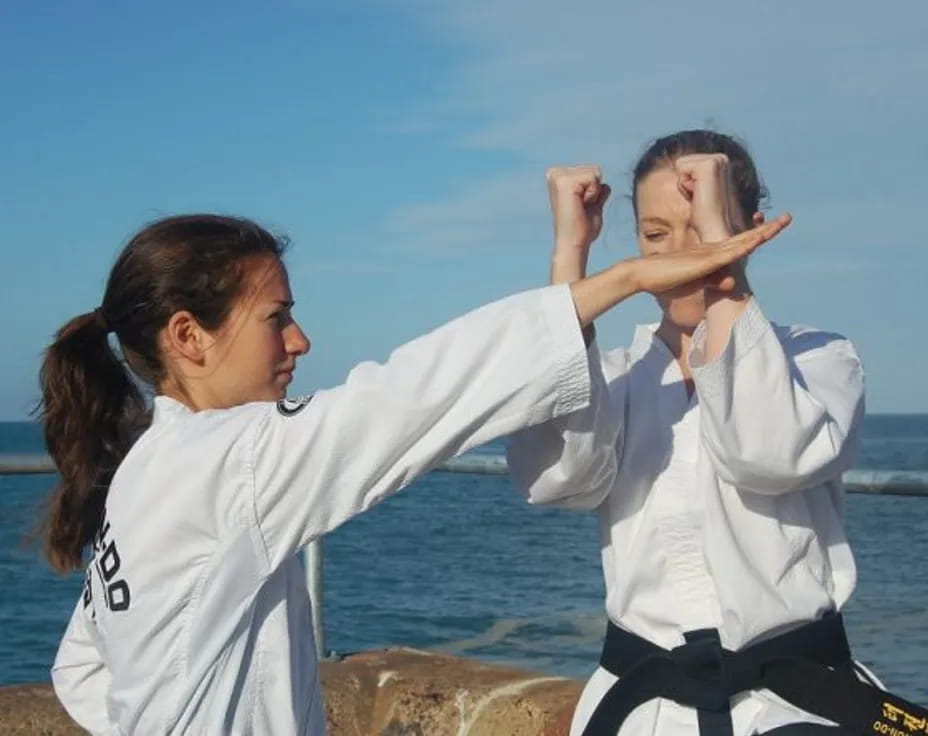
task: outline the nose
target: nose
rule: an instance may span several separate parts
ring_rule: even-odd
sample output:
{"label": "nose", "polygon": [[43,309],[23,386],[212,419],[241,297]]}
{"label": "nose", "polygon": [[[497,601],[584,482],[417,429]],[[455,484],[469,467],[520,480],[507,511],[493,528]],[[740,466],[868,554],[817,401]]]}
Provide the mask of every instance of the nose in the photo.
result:
{"label": "nose", "polygon": [[285,342],[286,350],[288,354],[300,356],[308,353],[311,347],[310,341],[297,322],[293,321],[286,329],[285,334]]}

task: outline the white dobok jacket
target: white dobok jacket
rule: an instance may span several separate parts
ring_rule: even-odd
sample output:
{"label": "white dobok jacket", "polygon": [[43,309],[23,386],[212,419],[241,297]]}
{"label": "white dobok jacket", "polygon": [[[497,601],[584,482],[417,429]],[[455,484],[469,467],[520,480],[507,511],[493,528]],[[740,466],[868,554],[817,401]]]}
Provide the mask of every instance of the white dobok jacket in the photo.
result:
{"label": "white dobok jacket", "polygon": [[313,539],[394,493],[444,459],[499,436],[582,409],[588,404],[590,385],[587,353],[567,286],[535,290],[488,305],[396,350],[385,364],[363,363],[352,371],[345,384],[302,401],[251,404],[228,410],[193,412],[167,397],[156,398],[153,421],[118,468],[106,502],[105,522],[95,542],[83,597],[78,601],[51,672],[56,692],[73,719],[95,734],[256,734],[260,735],[324,734],[325,723],[304,573],[295,553]]}
{"label": "white dobok jacket", "polygon": [[[815,619],[843,605],[855,587],[856,567],[843,530],[842,473],[852,465],[864,403],[863,371],[852,344],[840,336],[801,326],[785,327],[770,324],[753,298],[733,327],[726,349],[715,361],[704,361],[705,324],[696,329],[690,359],[696,391],[689,399],[677,362],[651,326],[638,328],[631,348],[600,354],[594,343],[589,350],[592,381],[589,407],[516,434],[509,447],[509,463],[514,480],[534,503],[598,510],[608,618],[618,626],[669,650],[684,643],[684,631],[717,628],[723,647],[734,650]],[[744,736],[788,723],[820,720],[803,714],[766,691],[737,697],[731,715],[736,736]],[[696,734],[697,712],[663,699],[646,702],[629,716],[620,734]],[[577,708],[571,734],[578,735],[615,677],[600,667],[588,682]]]}

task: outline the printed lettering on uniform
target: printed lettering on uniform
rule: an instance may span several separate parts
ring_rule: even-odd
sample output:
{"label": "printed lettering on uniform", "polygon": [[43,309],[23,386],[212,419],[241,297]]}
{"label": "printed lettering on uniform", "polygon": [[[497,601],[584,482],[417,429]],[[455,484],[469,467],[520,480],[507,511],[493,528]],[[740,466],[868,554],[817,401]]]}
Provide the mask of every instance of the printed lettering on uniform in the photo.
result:
{"label": "printed lettering on uniform", "polygon": [[[121,560],[115,540],[109,538],[111,526],[105,518],[92,544],[95,555],[93,565],[100,580],[104,593],[104,602],[108,609],[115,612],[128,610],[131,600],[130,588],[124,577],[120,575],[121,569]],[[85,607],[91,598],[89,571],[85,592]]]}
{"label": "printed lettering on uniform", "polygon": [[280,414],[287,417],[294,416],[305,408],[311,402],[312,394],[294,398],[286,398],[282,399],[277,402],[277,409]]}
{"label": "printed lettering on uniform", "polygon": [[90,608],[89,615],[91,620],[95,619],[95,609],[93,606],[92,585],[91,568],[89,565],[85,572],[85,576],[82,597],[83,606],[85,610]]}

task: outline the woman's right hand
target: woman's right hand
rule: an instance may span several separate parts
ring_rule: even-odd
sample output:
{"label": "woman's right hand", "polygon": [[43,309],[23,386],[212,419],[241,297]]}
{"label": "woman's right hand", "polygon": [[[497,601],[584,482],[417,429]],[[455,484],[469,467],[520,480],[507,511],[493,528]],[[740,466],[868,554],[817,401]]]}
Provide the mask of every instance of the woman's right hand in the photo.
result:
{"label": "woman's right hand", "polygon": [[582,327],[588,326],[598,317],[628,297],[640,292],[661,293],[682,285],[698,281],[723,291],[732,288],[734,281],[721,269],[756,250],[759,246],[773,238],[792,222],[790,215],[784,214],[771,221],[720,242],[703,244],[675,252],[655,254],[619,262],[592,276],[571,282],[570,287],[579,321]]}
{"label": "woman's right hand", "polygon": [[634,268],[633,281],[637,290],[655,294],[699,280],[705,281],[707,285],[721,291],[731,290],[736,282],[722,269],[748,255],[773,238],[791,223],[790,214],[783,214],[771,221],[717,243],[705,243],[675,252],[655,254],[627,261]]}

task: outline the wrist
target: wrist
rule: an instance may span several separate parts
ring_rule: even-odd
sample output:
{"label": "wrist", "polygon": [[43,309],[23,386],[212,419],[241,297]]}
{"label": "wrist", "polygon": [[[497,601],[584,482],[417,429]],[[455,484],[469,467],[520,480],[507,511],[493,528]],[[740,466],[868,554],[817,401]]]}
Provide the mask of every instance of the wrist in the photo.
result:
{"label": "wrist", "polygon": [[725,221],[708,222],[703,225],[697,224],[695,227],[700,239],[704,243],[717,243],[722,242],[730,238],[734,235],[733,229]]}
{"label": "wrist", "polygon": [[711,289],[705,289],[705,303],[707,311],[718,311],[725,308],[718,305],[723,305],[742,304],[752,297],[753,293],[746,279],[742,277],[737,279],[735,287],[730,291],[724,292]]}
{"label": "wrist", "polygon": [[587,257],[593,242],[578,241],[577,239],[557,238],[556,236],[554,246],[554,255]]}
{"label": "wrist", "polygon": [[553,283],[571,282],[585,277],[587,268],[587,253],[577,250],[563,250],[556,248],[551,258],[551,278]]}
{"label": "wrist", "polygon": [[632,258],[626,260],[620,261],[612,265],[609,269],[612,275],[615,284],[629,296],[635,295],[644,291],[642,284],[641,270],[642,258]]}

